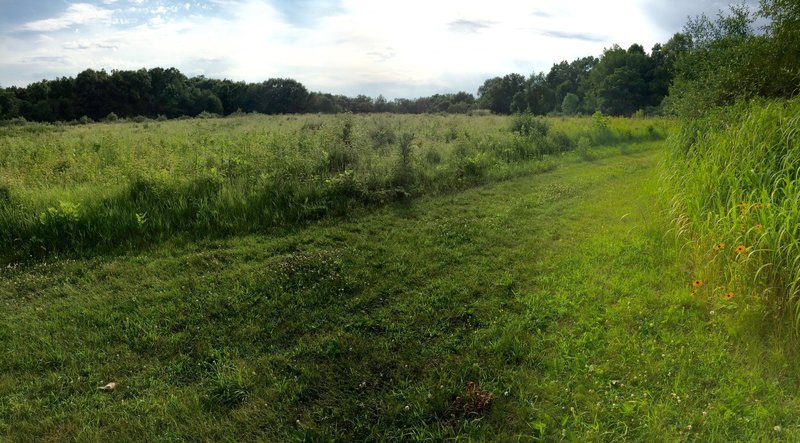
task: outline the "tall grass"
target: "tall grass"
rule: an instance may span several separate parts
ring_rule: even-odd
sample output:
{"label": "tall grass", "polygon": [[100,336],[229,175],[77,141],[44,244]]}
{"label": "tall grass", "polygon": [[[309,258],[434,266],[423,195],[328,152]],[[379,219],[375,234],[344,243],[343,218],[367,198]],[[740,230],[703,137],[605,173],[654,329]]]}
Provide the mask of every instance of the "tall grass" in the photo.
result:
{"label": "tall grass", "polygon": [[522,115],[535,130],[506,117],[356,115],[312,116],[256,116],[159,122],[110,123],[75,126],[32,124],[0,127],[0,249],[3,257],[15,259],[57,251],[92,250],[149,242],[179,233],[194,236],[224,235],[292,224],[331,215],[349,214],[353,208],[383,204],[394,200],[460,189],[468,186],[548,169],[552,163],[546,156],[571,151],[581,139],[591,139],[595,146],[663,137],[666,131],[664,122],[600,118],[541,120]]}
{"label": "tall grass", "polygon": [[692,240],[698,267],[698,279],[703,281],[703,291],[716,299],[723,297],[732,301],[753,298],[763,299],[770,310],[790,312],[796,328],[800,328],[800,187],[797,182],[800,171],[800,99],[787,101],[764,101],[744,103],[714,111],[701,119],[685,122],[671,138],[672,156],[670,180],[676,192],[675,207],[680,230]]}

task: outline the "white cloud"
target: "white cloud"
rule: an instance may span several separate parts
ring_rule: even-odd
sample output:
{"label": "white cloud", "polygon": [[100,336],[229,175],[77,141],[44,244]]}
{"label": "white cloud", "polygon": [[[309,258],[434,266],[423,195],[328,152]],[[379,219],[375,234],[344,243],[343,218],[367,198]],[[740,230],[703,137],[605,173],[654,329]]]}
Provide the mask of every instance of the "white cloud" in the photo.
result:
{"label": "white cloud", "polygon": [[[637,41],[647,48],[665,39],[645,16],[636,0],[618,0],[612,9],[606,2],[574,0],[539,2],[534,6],[512,0],[477,1],[473,0],[410,0],[400,1],[344,0],[336,13],[316,19],[311,27],[295,27],[266,0],[215,0],[225,11],[220,17],[198,15],[202,8],[194,3],[189,15],[147,15],[148,10],[135,27],[112,24],[110,11],[84,4],[74,4],[61,16],[22,25],[29,30],[54,31],[55,40],[21,40],[10,38],[0,39],[0,52],[6,54],[0,64],[0,82],[32,81],[27,77],[47,71],[55,75],[74,75],[86,68],[133,69],[144,67],[177,67],[189,75],[205,75],[257,82],[272,77],[292,77],[304,83],[309,89],[348,94],[383,92],[389,98],[462,90],[474,92],[484,79],[512,72],[525,74],[548,69],[553,63],[599,53],[615,42],[625,47]],[[76,36],[62,30],[79,23],[84,25]],[[152,13],[165,13],[156,6]],[[176,6],[165,12],[175,13]]]}
{"label": "white cloud", "polygon": [[52,18],[34,21],[23,24],[20,29],[28,31],[37,31],[42,32],[55,31],[67,28],[76,25],[89,23],[108,19],[113,14],[111,10],[100,8],[94,5],[86,3],[76,3],[70,5],[65,12],[58,16]]}

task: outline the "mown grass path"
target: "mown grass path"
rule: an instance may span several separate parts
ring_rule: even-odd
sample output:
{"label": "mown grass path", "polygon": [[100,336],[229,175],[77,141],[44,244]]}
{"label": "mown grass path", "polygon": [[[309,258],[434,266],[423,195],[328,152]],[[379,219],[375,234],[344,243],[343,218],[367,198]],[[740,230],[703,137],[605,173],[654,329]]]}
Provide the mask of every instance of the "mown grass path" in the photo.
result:
{"label": "mown grass path", "polygon": [[[346,220],[331,220],[286,232],[185,244],[174,243],[124,256],[51,262],[1,271],[0,286],[0,435],[12,441],[143,441],[440,440],[713,441],[798,439],[800,410],[796,359],[778,339],[744,326],[745,301],[724,302],[690,294],[691,271],[668,234],[670,216],[658,183],[659,143],[585,162],[566,158],[555,171],[386,208]],[[96,387],[115,380],[117,388],[107,393]]]}

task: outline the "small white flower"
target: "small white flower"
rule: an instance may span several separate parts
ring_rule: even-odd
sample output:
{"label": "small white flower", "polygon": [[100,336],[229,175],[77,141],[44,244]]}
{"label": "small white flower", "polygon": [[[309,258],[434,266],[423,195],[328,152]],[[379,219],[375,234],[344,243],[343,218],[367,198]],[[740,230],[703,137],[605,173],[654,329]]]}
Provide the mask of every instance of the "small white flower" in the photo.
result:
{"label": "small white flower", "polygon": [[780,425],[777,425],[773,427],[774,431],[779,432],[783,429],[782,428]]}
{"label": "small white flower", "polygon": [[407,411],[410,410],[410,405],[407,405],[403,408]]}
{"label": "small white flower", "polygon": [[709,315],[713,316],[714,314],[715,316],[715,312],[716,311],[713,310],[709,311]]}

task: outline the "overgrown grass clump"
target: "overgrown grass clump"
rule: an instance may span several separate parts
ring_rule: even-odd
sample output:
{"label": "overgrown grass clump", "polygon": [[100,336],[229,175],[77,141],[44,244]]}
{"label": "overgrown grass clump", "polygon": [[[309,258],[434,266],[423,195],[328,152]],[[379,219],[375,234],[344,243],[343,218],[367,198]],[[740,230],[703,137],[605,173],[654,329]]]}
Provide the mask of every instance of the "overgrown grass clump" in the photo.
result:
{"label": "overgrown grass clump", "polygon": [[[671,166],[671,181],[676,193],[675,207],[680,229],[694,244],[697,291],[705,293],[718,303],[725,301],[727,306],[766,309],[775,314],[788,308],[792,310],[795,326],[800,326],[800,228],[800,188],[797,181],[800,170],[800,99],[787,101],[757,101],[715,110],[701,119],[685,122],[671,139],[674,156]],[[747,303],[760,300],[768,303]]]}
{"label": "overgrown grass clump", "polygon": [[347,215],[357,208],[423,195],[447,192],[478,184],[546,170],[554,166],[547,156],[573,150],[584,138],[596,146],[664,137],[665,123],[654,121],[634,121],[609,118],[545,120],[522,116],[531,121],[521,126],[505,117],[356,115],[312,116],[257,116],[160,122],[107,123],[77,126],[26,124],[0,128],[0,249],[11,259],[60,251],[100,250],[148,242],[178,234],[199,237],[256,231],[275,226],[285,226],[330,215]]}

